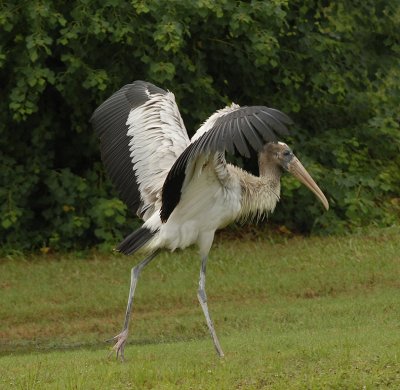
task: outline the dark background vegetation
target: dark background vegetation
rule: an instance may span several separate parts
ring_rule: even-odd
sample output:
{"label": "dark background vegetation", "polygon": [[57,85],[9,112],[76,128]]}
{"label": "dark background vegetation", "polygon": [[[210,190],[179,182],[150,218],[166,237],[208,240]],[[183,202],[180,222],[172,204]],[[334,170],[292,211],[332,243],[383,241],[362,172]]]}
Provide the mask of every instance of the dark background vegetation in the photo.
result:
{"label": "dark background vegetation", "polygon": [[0,234],[3,248],[11,250],[83,248],[92,245],[109,246],[138,224],[114,192],[100,162],[98,142],[88,121],[93,110],[113,92],[125,84],[137,79],[147,80],[174,92],[190,135],[215,110],[232,101],[242,105],[266,105],[280,109],[294,118],[293,136],[289,143],[323,189],[331,203],[331,210],[325,213],[311,194],[290,178],[284,178],[282,202],[270,220],[299,232],[339,233],[370,224],[385,226],[398,223],[400,218],[400,132],[399,128],[400,84],[400,3],[393,0],[320,1],[316,0],[224,1],[201,0],[197,1],[152,0],[60,1],[48,0],[12,1],[4,0],[0,7]]}

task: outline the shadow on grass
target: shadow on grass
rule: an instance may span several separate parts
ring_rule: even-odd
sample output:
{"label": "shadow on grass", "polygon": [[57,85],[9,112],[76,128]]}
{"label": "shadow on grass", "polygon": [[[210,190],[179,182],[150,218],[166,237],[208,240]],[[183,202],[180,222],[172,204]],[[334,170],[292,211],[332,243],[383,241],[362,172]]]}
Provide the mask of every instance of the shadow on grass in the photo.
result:
{"label": "shadow on grass", "polygon": [[[105,358],[113,346],[113,342],[109,342],[105,341],[91,342],[80,342],[66,344],[58,343],[52,343],[29,341],[19,341],[15,343],[11,342],[0,342],[0,358],[9,355],[24,355],[34,353],[49,353],[57,351],[74,351],[82,349],[92,351],[104,350]],[[127,346],[138,346],[153,345],[170,344],[193,341],[193,337],[183,337],[164,337],[157,339],[147,339],[133,340],[128,342]],[[196,338],[198,341],[200,338]]]}

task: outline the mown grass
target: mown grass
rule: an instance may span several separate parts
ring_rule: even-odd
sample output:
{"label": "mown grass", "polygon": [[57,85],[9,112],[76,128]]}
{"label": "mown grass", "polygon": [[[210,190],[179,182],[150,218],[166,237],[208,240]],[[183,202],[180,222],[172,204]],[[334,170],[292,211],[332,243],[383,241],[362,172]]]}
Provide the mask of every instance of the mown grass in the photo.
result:
{"label": "mown grass", "polygon": [[273,243],[265,238],[234,240],[229,237],[217,240],[211,253],[207,278],[209,305],[226,358],[220,360],[215,354],[196,295],[199,266],[199,260],[194,249],[173,254],[163,253],[143,273],[139,281],[131,329],[130,343],[126,351],[126,362],[122,364],[107,356],[108,350],[103,341],[117,333],[122,325],[128,289],[130,268],[140,259],[114,255],[106,256],[93,253],[80,258],[74,255],[2,259],[0,265],[0,388],[35,389],[129,389],[155,388],[232,389],[351,389],[400,388],[400,228],[391,228],[345,237],[317,238],[294,238]]}

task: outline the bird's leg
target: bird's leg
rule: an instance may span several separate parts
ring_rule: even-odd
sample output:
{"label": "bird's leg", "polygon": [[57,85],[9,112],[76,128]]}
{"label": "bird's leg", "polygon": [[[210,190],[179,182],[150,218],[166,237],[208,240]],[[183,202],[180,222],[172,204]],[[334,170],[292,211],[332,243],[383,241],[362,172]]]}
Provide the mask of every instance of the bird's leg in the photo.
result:
{"label": "bird's leg", "polygon": [[111,339],[106,341],[117,341],[113,348],[116,352],[116,357],[120,357],[123,362],[124,358],[124,350],[127,339],[129,326],[130,317],[133,305],[133,302],[136,285],[141,271],[147,265],[155,258],[159,251],[155,251],[147,257],[137,265],[131,269],[131,278],[129,295],[124,324],[122,331],[117,335]]}
{"label": "bird's leg", "polygon": [[200,274],[199,286],[197,295],[201,306],[205,316],[210,333],[216,350],[219,356],[223,357],[224,355],[215,331],[214,326],[208,310],[207,299],[205,288],[206,276],[206,272],[207,256],[203,256],[202,259]]}

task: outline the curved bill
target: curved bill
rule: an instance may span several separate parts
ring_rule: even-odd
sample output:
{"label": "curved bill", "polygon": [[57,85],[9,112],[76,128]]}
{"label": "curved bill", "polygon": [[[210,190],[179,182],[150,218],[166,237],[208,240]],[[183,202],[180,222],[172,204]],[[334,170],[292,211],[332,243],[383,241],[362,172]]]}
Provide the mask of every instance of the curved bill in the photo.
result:
{"label": "curved bill", "polygon": [[318,186],[298,159],[294,155],[292,159],[287,166],[288,173],[289,172],[302,183],[314,193],[321,202],[327,211],[329,208],[329,204],[325,196]]}

